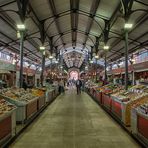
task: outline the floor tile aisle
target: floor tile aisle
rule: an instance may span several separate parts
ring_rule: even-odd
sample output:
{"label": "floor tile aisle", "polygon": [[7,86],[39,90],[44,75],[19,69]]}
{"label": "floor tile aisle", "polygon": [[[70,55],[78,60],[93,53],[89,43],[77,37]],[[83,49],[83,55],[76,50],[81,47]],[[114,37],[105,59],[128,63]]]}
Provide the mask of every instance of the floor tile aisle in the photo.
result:
{"label": "floor tile aisle", "polygon": [[38,118],[34,120],[34,122],[22,133],[10,147],[11,148],[120,148],[141,148],[115,121],[96,104],[85,92],[80,95],[76,95],[75,90],[70,90],[64,94],[60,95]]}

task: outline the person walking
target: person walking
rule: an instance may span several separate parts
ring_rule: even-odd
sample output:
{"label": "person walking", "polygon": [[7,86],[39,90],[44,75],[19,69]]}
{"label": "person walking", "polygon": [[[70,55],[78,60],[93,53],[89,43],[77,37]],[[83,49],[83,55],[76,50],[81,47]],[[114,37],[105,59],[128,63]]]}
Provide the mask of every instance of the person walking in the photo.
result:
{"label": "person walking", "polygon": [[28,86],[25,79],[23,79],[23,86],[22,86],[25,90],[29,87]]}
{"label": "person walking", "polygon": [[59,90],[60,94],[65,92],[64,86],[64,82],[61,78],[61,81],[59,83]]}
{"label": "person walking", "polygon": [[81,94],[81,89],[82,83],[80,79],[79,78],[76,82],[77,94]]}

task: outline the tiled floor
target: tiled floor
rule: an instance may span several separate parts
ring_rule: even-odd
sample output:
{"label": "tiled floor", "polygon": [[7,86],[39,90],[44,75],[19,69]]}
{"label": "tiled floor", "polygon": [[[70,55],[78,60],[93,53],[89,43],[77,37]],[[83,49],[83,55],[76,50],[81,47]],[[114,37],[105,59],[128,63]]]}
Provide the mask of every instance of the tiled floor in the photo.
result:
{"label": "tiled floor", "polygon": [[76,95],[75,91],[71,90],[65,94],[61,95],[31,124],[16,140],[10,147],[13,148],[141,148],[121,127],[106,113],[85,93],[80,94],[82,95]]}

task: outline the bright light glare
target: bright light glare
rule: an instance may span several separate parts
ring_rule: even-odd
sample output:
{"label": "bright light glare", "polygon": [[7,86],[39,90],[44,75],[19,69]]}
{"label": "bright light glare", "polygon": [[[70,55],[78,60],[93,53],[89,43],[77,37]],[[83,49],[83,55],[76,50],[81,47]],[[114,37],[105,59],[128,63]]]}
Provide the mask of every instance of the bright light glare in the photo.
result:
{"label": "bright light glare", "polygon": [[100,57],[97,55],[94,57],[97,59]]}
{"label": "bright light glare", "polygon": [[109,46],[104,46],[104,49],[107,50],[109,49]]}
{"label": "bright light glare", "polygon": [[25,25],[23,24],[18,24],[17,27],[19,30],[25,30]]}
{"label": "bright light glare", "polygon": [[17,38],[20,39],[21,38],[20,31],[17,31]]}
{"label": "bright light glare", "polygon": [[94,63],[93,62],[91,59],[90,63]]}
{"label": "bright light glare", "polygon": [[44,46],[40,46],[40,50],[45,50],[45,47]]}
{"label": "bright light glare", "polygon": [[88,70],[88,66],[85,66],[85,70]]}
{"label": "bright light glare", "polygon": [[52,59],[53,57],[54,56],[49,56],[49,59]]}
{"label": "bright light glare", "polygon": [[44,50],[43,53],[44,56],[46,54]]}
{"label": "bright light glare", "polygon": [[132,28],[133,24],[127,23],[125,23],[124,27],[125,29],[129,29]]}

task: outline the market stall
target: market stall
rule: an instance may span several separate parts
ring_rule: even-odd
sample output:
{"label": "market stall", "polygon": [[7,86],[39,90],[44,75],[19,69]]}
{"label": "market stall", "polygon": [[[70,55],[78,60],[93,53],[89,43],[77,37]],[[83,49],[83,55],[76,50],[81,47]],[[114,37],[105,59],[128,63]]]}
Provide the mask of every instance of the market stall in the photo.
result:
{"label": "market stall", "polygon": [[0,92],[2,97],[6,99],[8,101],[17,106],[16,115],[16,121],[21,122],[23,122],[28,119],[32,116],[37,112],[38,108],[40,108],[41,104],[39,103],[38,103],[40,99],[38,92],[34,92],[34,90],[29,90],[25,91],[24,89],[14,88],[9,89],[11,88],[7,89],[0,90],[2,91]]}
{"label": "market stall", "polygon": [[5,100],[1,97],[0,98],[0,145],[6,140],[15,134],[16,122],[15,117],[15,113],[16,107]]}

